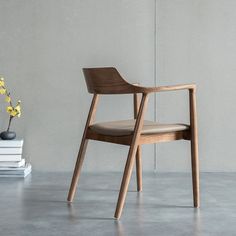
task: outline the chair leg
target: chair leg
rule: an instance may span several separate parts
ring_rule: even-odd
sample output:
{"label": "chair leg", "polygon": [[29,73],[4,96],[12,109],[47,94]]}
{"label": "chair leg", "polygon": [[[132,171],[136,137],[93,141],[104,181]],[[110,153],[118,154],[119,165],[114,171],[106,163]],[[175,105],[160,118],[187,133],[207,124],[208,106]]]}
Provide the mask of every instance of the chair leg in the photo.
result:
{"label": "chair leg", "polygon": [[79,179],[82,166],[86,149],[87,148],[88,140],[86,137],[87,137],[87,131],[89,126],[92,122],[94,118],[98,101],[99,96],[98,94],[94,94],[91,104],[85,127],[81,143],[77,159],[74,171],[68,196],[67,200],[70,202],[72,202],[74,197],[77,185]]}
{"label": "chair leg", "polygon": [[192,173],[192,181],[193,193],[193,197],[194,207],[198,208],[199,206],[200,208],[200,198],[199,181],[199,173],[198,148],[197,140],[194,137],[191,141],[191,155]]}
{"label": "chair leg", "polygon": [[141,146],[139,145],[136,152],[136,170],[137,186],[137,190],[138,192],[142,191],[142,166],[141,151]]}
{"label": "chair leg", "polygon": [[88,139],[83,139],[81,143],[80,148],[77,159],[73,175],[67,200],[70,202],[72,202],[73,201],[76,190],[80,175],[83,162],[87,146],[88,142]]}
{"label": "chair leg", "polygon": [[[142,191],[142,167],[141,150],[141,145],[139,145],[136,152],[136,170],[137,186],[137,192]],[[134,97],[134,119],[137,119],[138,114],[140,105],[140,100],[137,93],[135,93],[133,99]]]}
{"label": "chair leg", "polygon": [[193,197],[194,207],[199,207],[200,205],[200,199],[199,180],[199,169],[198,150],[198,138],[197,119],[196,100],[196,89],[191,89],[193,90],[189,90],[190,106],[190,116],[191,136],[191,153],[192,173],[192,181],[193,193]]}
{"label": "chair leg", "polygon": [[143,94],[142,97],[139,110],[134,129],[134,132],[127,159],[123,176],[119,194],[118,200],[114,217],[117,219],[119,219],[121,215],[123,209],[125,198],[127,193],[128,187],[130,180],[134,163],[136,154],[139,144],[138,144],[140,137],[141,131],[143,124],[144,115],[148,100],[148,94]]}
{"label": "chair leg", "polygon": [[135,150],[131,145],[127,159],[125,168],[123,176],[121,185],[118,199],[115,213],[114,217],[117,219],[119,219],[121,215],[123,208],[126,196],[128,190],[128,186],[130,181],[131,176],[134,163],[135,159],[135,155],[137,148],[137,146]]}

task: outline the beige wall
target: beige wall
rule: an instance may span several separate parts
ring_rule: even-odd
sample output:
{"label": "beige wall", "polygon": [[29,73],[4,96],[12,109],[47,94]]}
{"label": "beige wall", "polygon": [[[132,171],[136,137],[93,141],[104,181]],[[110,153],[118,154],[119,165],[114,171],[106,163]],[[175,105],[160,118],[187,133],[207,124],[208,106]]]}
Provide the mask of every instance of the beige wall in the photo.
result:
{"label": "beige wall", "polygon": [[[236,164],[233,150],[236,129],[233,125],[236,115],[234,110],[236,96],[233,89],[236,84],[235,56],[236,31],[234,25],[236,18],[236,1],[204,0],[200,1],[186,0],[156,0],[156,18],[155,22],[155,0],[128,1],[102,0],[98,1],[56,0],[43,1],[29,0],[0,1],[0,73],[4,75],[14,96],[21,99],[23,103],[23,117],[14,121],[13,127],[19,135],[25,138],[25,157],[29,159],[36,170],[45,170],[66,171],[71,170],[74,164],[91,97],[86,90],[81,67],[115,65],[128,81],[153,86],[156,81],[159,85],[194,82],[198,83],[198,102],[201,169],[205,171],[229,171],[236,170]],[[85,171],[121,171],[124,167],[127,148],[121,146],[90,143],[88,153],[84,167]],[[154,109],[154,98],[150,100],[147,118],[153,119],[156,112],[159,121],[188,121],[188,113],[187,92],[157,95],[157,107]],[[189,171],[189,144],[184,142],[157,145],[157,168],[161,171]],[[98,120],[132,117],[132,96],[104,96],[99,104]],[[143,150],[144,170],[151,171],[154,167],[154,145],[146,145]],[[1,114],[0,124],[2,130],[6,125],[5,115]],[[157,32],[155,44],[155,24]],[[155,64],[155,46],[157,55]],[[155,77],[155,67],[157,72]]]}

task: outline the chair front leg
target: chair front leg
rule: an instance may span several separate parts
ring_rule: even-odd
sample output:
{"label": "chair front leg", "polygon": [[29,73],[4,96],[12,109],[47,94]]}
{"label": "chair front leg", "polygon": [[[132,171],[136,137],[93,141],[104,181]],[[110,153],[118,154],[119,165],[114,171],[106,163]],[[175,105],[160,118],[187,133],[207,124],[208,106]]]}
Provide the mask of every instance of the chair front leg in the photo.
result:
{"label": "chair front leg", "polygon": [[83,139],[81,142],[80,148],[77,159],[71,183],[67,199],[70,202],[72,202],[74,198],[77,186],[81,172],[82,165],[83,163],[86,150],[88,142],[88,140],[87,139]]}
{"label": "chair front leg", "polygon": [[196,93],[195,88],[194,90],[190,90],[189,94],[190,96],[190,117],[191,137],[191,154],[192,174],[192,179],[193,193],[193,197],[194,207],[200,207],[200,199],[199,180],[199,169],[198,150],[198,139],[197,120],[196,101]]}
{"label": "chair front leg", "polygon": [[[141,149],[141,145],[139,145],[136,152],[136,172],[137,186],[137,190],[138,192],[142,191],[142,166]],[[133,96],[134,112],[134,119],[137,119],[138,114],[140,105],[140,99],[137,93],[136,92]],[[135,84],[133,85],[137,85],[139,84]]]}
{"label": "chair front leg", "polygon": [[70,203],[71,202],[73,201],[76,189],[79,179],[82,166],[88,142],[87,136],[87,132],[89,127],[93,121],[96,111],[96,109],[98,101],[98,95],[96,94],[94,94],[91,104],[87,119],[80,147],[73,175],[69,191],[67,199]]}
{"label": "chair front leg", "polygon": [[119,195],[115,213],[114,217],[117,219],[119,219],[121,215],[123,208],[126,196],[128,189],[128,187],[132,173],[132,171],[135,159],[135,155],[137,148],[137,146],[132,145],[131,147],[130,145],[129,153],[127,159],[121,185]]}
{"label": "chair front leg", "polygon": [[114,217],[117,219],[119,219],[121,215],[123,209],[126,196],[131,176],[134,163],[135,159],[135,155],[137,150],[142,127],[143,126],[143,122],[145,109],[147,105],[148,100],[148,96],[147,94],[143,94],[143,95],[140,107],[135,125],[134,132],[127,159],[123,176],[119,194],[118,200]]}
{"label": "chair front leg", "polygon": [[191,156],[192,174],[192,179],[193,193],[193,197],[194,207],[198,208],[199,206],[200,208],[200,198],[199,181],[199,166],[198,159],[197,142],[195,138],[194,137],[191,141]]}

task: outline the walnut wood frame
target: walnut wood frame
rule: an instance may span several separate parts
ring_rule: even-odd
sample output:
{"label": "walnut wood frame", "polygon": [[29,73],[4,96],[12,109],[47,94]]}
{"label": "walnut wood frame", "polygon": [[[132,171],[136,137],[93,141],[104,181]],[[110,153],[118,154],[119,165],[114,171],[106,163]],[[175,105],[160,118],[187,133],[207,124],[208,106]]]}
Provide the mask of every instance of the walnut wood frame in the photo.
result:
{"label": "walnut wood frame", "polygon": [[[94,94],[88,116],[83,135],[73,175],[70,188],[68,195],[68,201],[71,202],[73,201],[81,170],[87,145],[89,139],[94,140],[113,143],[130,146],[122,180],[118,200],[114,217],[118,220],[120,218],[123,208],[131,176],[134,163],[136,159],[137,191],[142,191],[142,174],[141,151],[141,144],[164,142],[178,140],[189,140],[191,144],[192,183],[193,189],[193,199],[194,207],[200,207],[199,178],[198,142],[197,123],[196,98],[196,85],[192,84],[156,87],[151,88],[138,86],[133,84],[130,84],[123,79],[115,68],[111,67],[106,68],[91,68],[83,69],[88,89],[89,92]],[[149,94],[155,92],[159,92],[181,90],[187,90],[189,91],[190,129],[182,131],[178,131],[154,134],[141,134],[144,118],[145,111],[147,106]],[[112,136],[99,134],[89,128],[91,127],[96,111],[98,100],[100,94],[133,94],[134,102],[134,117],[136,121],[133,134],[124,136]],[[143,95],[140,102],[138,96],[139,93]]]}

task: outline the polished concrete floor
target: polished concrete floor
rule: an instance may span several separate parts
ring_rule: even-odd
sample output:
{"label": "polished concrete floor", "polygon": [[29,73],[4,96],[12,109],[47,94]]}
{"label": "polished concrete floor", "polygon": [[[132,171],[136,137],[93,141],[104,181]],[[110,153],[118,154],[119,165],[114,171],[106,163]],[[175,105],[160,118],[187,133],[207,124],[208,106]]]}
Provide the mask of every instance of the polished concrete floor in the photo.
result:
{"label": "polished concrete floor", "polygon": [[48,236],[60,235],[67,236],[74,235],[78,236],[121,235],[133,236],[147,235],[175,236],[182,235],[191,236],[204,235],[221,236],[236,235],[236,173],[201,173],[201,209],[192,208],[191,178],[190,174],[158,173],[144,173],[143,193],[136,193],[135,178],[132,179],[122,217],[119,221],[113,219],[114,212],[122,173],[82,174],[78,193],[73,204],[69,205],[65,201],[71,176],[71,173],[34,173],[24,180],[20,179],[0,179],[0,236]]}

